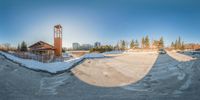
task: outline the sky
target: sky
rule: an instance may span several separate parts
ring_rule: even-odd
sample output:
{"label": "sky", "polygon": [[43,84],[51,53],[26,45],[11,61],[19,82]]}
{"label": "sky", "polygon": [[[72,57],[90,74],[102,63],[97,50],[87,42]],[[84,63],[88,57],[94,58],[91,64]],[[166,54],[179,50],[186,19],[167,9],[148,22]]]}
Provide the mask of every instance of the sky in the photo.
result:
{"label": "sky", "polygon": [[109,44],[114,45],[120,40],[125,40],[129,41],[132,39],[137,39],[140,41],[143,36],[148,35],[152,39],[158,39],[163,35],[166,46],[171,44],[171,42],[176,40],[179,36],[183,39],[185,43],[200,43],[200,1],[196,0],[0,0],[0,44],[9,43],[15,46],[22,41],[26,41],[30,45],[41,40],[53,44],[53,29],[54,25],[59,24],[63,25],[63,47],[71,47],[73,42],[77,42],[81,44],[88,43],[92,44],[97,41],[103,44]]}

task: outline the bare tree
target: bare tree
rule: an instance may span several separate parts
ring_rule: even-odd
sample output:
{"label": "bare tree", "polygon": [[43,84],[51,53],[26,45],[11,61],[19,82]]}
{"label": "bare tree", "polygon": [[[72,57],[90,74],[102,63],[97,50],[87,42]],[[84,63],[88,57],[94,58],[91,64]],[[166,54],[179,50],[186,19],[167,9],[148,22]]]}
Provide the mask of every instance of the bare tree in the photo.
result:
{"label": "bare tree", "polygon": [[5,51],[9,51],[11,47],[12,46],[8,43],[4,43],[6,44],[2,44],[4,45],[4,49]]}

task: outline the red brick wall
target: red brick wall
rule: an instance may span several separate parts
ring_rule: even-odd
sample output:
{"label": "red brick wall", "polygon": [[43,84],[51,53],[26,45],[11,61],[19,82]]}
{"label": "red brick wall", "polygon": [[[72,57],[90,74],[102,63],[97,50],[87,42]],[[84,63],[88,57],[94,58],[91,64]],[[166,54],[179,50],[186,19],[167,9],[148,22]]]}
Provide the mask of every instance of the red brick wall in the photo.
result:
{"label": "red brick wall", "polygon": [[55,39],[54,37],[54,41],[55,55],[57,56],[61,56],[62,54],[62,38],[60,37],[56,37]]}

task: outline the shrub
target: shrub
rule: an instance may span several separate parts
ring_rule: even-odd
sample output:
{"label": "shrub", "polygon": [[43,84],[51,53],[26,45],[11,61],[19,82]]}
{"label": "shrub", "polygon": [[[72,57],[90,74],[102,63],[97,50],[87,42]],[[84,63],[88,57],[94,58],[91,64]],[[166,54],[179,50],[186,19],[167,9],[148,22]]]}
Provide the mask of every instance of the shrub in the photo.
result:
{"label": "shrub", "polygon": [[106,46],[95,47],[90,49],[90,52],[97,52],[101,53],[109,51],[112,51],[113,49],[114,48],[110,45],[104,45]]}

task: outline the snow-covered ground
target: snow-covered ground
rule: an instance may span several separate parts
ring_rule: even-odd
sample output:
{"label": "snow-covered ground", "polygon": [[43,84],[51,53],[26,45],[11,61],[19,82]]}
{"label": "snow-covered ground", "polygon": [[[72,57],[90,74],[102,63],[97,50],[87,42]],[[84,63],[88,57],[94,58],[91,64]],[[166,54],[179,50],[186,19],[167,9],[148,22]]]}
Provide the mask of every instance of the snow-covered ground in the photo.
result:
{"label": "snow-covered ground", "polygon": [[125,52],[123,51],[111,51],[107,52],[102,53],[104,54],[121,54]]}
{"label": "snow-covered ground", "polygon": [[143,78],[150,70],[154,64],[156,60],[158,55],[157,53],[141,52],[134,53],[130,52],[118,52],[114,51],[116,52],[106,52],[105,55],[107,57],[100,59],[90,59],[86,60],[82,63],[73,68],[72,71],[76,77],[77,77],[81,80],[89,84],[106,87],[112,87],[123,86],[129,84],[134,83]]}
{"label": "snow-covered ground", "polygon": [[[77,78],[77,75],[72,74],[72,72],[67,72],[60,74],[53,75],[46,73],[39,72],[27,69],[11,61],[0,55],[0,100],[41,100],[45,99],[50,100],[69,100],[124,100],[199,100],[200,96],[200,77],[199,79],[200,73],[200,61],[199,59],[184,61],[180,61],[175,59],[177,55],[169,56],[168,54],[158,55],[158,56],[152,67],[146,67],[146,73],[142,73],[144,68],[137,66],[139,65],[146,66],[151,64],[144,62],[152,60],[152,53],[142,54],[134,54],[125,53],[121,54],[108,54],[113,56],[97,59],[88,59],[71,70],[76,68],[79,69],[78,74],[87,77],[92,74],[101,75],[100,77],[93,76],[88,79],[97,79],[92,82],[99,82],[104,81],[102,85],[106,85],[109,81],[118,82],[128,82],[125,80],[130,79],[130,84],[125,86],[113,87],[105,88],[87,84],[88,81],[78,80],[82,78]],[[137,79],[141,79],[138,81],[132,82],[134,75]],[[141,72],[137,72],[132,71],[131,67],[135,68]],[[111,66],[112,62],[116,62],[115,66]],[[145,75],[143,79],[137,77]],[[133,66],[129,66],[129,62],[133,64]],[[136,60],[140,60],[139,62]]]}
{"label": "snow-covered ground", "polygon": [[169,55],[175,59],[179,61],[185,61],[183,62],[188,61],[194,60],[197,59],[191,56],[182,54],[174,52],[167,52],[168,54]]}
{"label": "snow-covered ground", "polygon": [[[186,90],[191,86],[194,68],[193,66],[197,59],[187,55],[185,55],[178,53],[168,52],[168,54],[163,54],[159,55],[155,52],[125,52],[121,53],[107,53],[105,54],[110,55],[109,58],[97,59],[93,59],[84,61],[83,63],[75,67],[72,71],[75,75],[77,77],[81,80],[89,84],[95,85],[96,86],[111,87],[122,86],[121,88],[132,91],[158,91],[161,87],[165,93],[169,92],[169,89],[165,89],[165,86],[169,87],[173,84],[178,84],[171,87],[174,88],[170,90],[172,94],[176,95],[181,93]],[[165,84],[159,81],[164,80],[170,80],[170,79],[174,80],[169,84]],[[148,87],[154,87],[154,89],[150,88]],[[158,86],[160,87],[155,87]]]}
{"label": "snow-covered ground", "polygon": [[52,73],[56,73],[61,71],[66,70],[70,68],[84,59],[91,58],[100,58],[105,56],[103,54],[99,54],[95,53],[85,54],[85,55],[78,58],[72,59],[67,61],[61,62],[45,63],[44,63],[37,61],[29,59],[25,59],[19,58],[10,54],[0,51],[0,54],[4,55],[7,58],[22,65],[23,66],[27,67],[28,68],[36,70],[49,72]]}
{"label": "snow-covered ground", "polygon": [[[132,91],[148,91],[154,94],[159,95],[165,95],[169,94],[174,95],[179,95],[183,93],[189,89],[191,87],[194,75],[194,71],[195,71],[199,70],[197,68],[198,66],[197,61],[199,64],[199,60],[190,56],[181,54],[180,53],[168,52],[168,53],[163,55],[159,55],[158,59],[157,60],[154,65],[154,66],[146,77],[137,83],[122,87],[124,89],[126,89]],[[158,93],[156,93],[156,91],[161,91]],[[164,81],[167,80],[169,81]]]}
{"label": "snow-covered ground", "polygon": [[200,58],[200,51],[184,51],[182,54],[190,56],[196,58]]}

